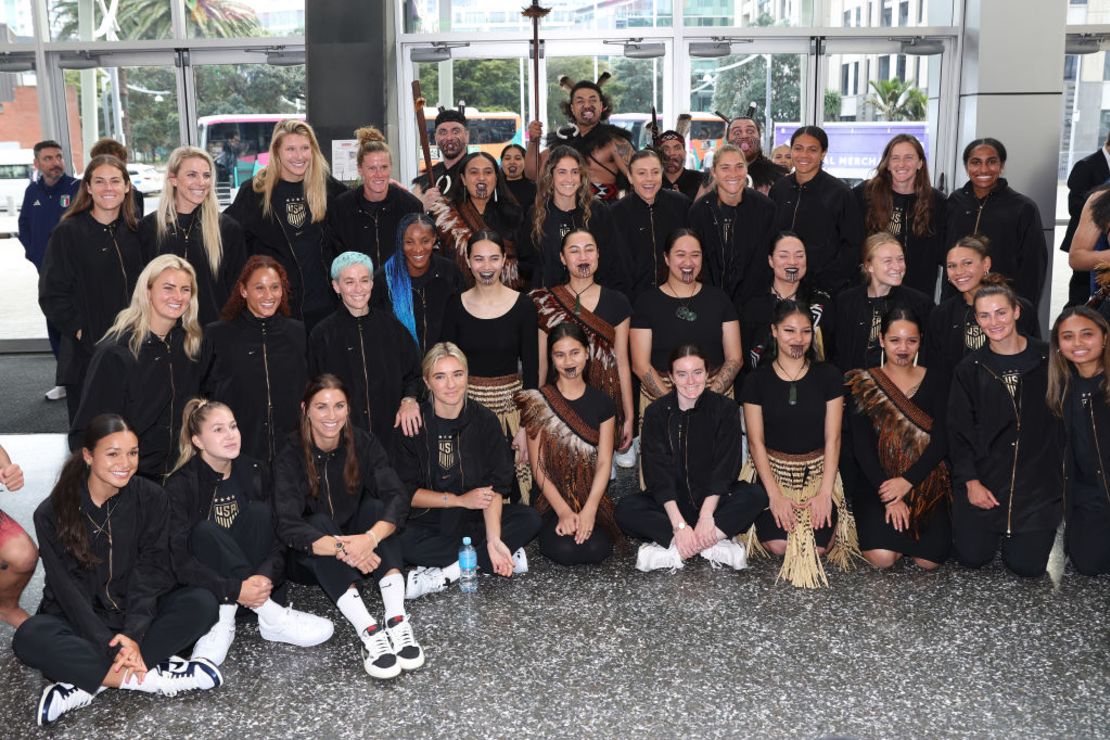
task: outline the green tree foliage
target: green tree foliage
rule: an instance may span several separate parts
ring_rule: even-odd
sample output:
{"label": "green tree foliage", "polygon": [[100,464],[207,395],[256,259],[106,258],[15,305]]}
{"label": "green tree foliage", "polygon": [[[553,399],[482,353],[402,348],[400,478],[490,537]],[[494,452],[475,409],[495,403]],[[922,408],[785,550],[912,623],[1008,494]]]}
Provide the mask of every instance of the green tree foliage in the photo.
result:
{"label": "green tree foliage", "polygon": [[870,80],[869,85],[873,92],[866,100],[874,108],[878,117],[886,121],[924,120],[927,112],[927,97],[924,91],[903,80],[895,78],[887,80]]}
{"label": "green tree foliage", "polygon": [[[768,58],[770,62],[770,115],[772,122],[801,121],[801,104],[802,74],[800,56],[795,54],[775,54],[767,56],[758,54],[754,55],[734,55],[714,60],[715,65],[711,70],[698,70],[698,80],[706,72],[715,77],[713,96],[713,109],[732,117],[747,110],[751,102],[757,103],[761,118],[765,113],[767,94]],[[768,14],[762,14],[753,25],[758,26],[773,26],[773,20]]]}
{"label": "green tree foliage", "polygon": [[[117,39],[159,39],[172,37],[172,17],[171,4],[166,0],[117,0],[106,5],[110,14],[114,8],[115,24],[104,24],[105,16],[98,3],[90,2],[93,11],[92,28],[97,29],[105,28],[105,33],[101,38],[110,36],[109,27],[113,30]],[[230,38],[262,35],[259,21],[252,8],[233,0],[185,0],[185,12],[191,35],[204,38]],[[51,27],[58,28],[58,39],[78,39],[78,12],[80,0],[56,0],[49,4]]]}
{"label": "green tree foliage", "polygon": [[836,121],[840,118],[842,107],[842,96],[840,92],[834,89],[827,89],[824,94],[824,120],[829,121]]}

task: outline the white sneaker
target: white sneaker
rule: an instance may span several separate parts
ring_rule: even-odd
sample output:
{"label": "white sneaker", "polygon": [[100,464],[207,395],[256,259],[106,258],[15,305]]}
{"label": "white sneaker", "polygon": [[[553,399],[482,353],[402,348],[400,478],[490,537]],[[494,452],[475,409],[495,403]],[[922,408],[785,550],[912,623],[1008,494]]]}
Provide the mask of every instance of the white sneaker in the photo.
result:
{"label": "white sneaker", "polygon": [[304,612],[295,610],[289,605],[283,611],[283,620],[272,624],[266,621],[260,613],[258,620],[259,631],[261,636],[268,641],[285,643],[301,647],[311,647],[325,642],[332,636],[334,629],[333,623],[328,619]]}
{"label": "white sneaker", "polygon": [[444,574],[442,568],[420,566],[411,570],[407,576],[405,598],[411,600],[432,593],[436,593],[446,590],[448,583],[448,579]]}
{"label": "white sneaker", "polygon": [[635,468],[637,460],[637,452],[639,439],[638,436],[625,452],[614,451],[614,461],[618,467],[626,469]]}
{"label": "white sneaker", "polygon": [[220,686],[223,681],[221,672],[209,659],[202,657],[187,661],[177,656],[173,656],[157,666],[158,694],[171,697],[182,692],[197,690],[206,691]]}
{"label": "white sneaker", "polygon": [[636,568],[643,572],[649,572],[661,569],[668,569],[672,572],[683,568],[684,564],[674,544],[667,548],[652,542],[641,544],[637,556]]}
{"label": "white sneaker", "polygon": [[518,549],[512,554],[513,570],[513,574],[515,575],[527,573],[529,569],[527,557],[523,547]]}
{"label": "white sneaker", "polygon": [[747,568],[746,551],[743,545],[728,538],[719,541],[711,547],[704,550],[699,553],[704,559],[708,560],[714,569],[722,566],[729,567],[735,570],[741,570]]}
{"label": "white sneaker", "polygon": [[386,634],[379,624],[375,624],[365,630],[361,636],[363,644],[361,650],[364,668],[370,676],[380,679],[387,679],[395,677],[401,673],[402,668]]}
{"label": "white sneaker", "polygon": [[36,719],[38,725],[42,728],[53,723],[64,713],[71,710],[86,706],[93,700],[95,696],[71,684],[60,682],[48,685],[43,692],[38,707]]}
{"label": "white sneaker", "polygon": [[386,631],[394,653],[401,668],[407,671],[415,670],[424,665],[425,659],[424,653],[414,636],[409,620],[404,616],[396,616],[388,621]]}
{"label": "white sneaker", "polygon": [[67,392],[65,387],[60,385],[56,385],[44,394],[46,400],[53,401],[62,400],[67,397]]}
{"label": "white sneaker", "polygon": [[197,640],[192,651],[191,659],[206,658],[216,666],[222,665],[233,642],[236,629],[234,619],[225,621],[221,619],[216,622],[207,633]]}

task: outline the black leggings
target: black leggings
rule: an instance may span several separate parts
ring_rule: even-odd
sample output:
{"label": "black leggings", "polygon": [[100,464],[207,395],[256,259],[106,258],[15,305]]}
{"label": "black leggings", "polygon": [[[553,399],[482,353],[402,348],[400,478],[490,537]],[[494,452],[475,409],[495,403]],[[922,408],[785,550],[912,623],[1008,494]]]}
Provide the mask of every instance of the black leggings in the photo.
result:
{"label": "black leggings", "polygon": [[[672,526],[663,506],[656,501],[649,491],[626,496],[617,503],[615,514],[618,525],[630,537],[651,540],[664,547],[669,547],[673,539]],[[738,481],[732,484],[727,494],[722,496],[714,513],[714,524],[728,537],[732,537],[748,529],[768,504],[766,494],[762,487],[755,484]],[[695,526],[699,515],[689,507],[679,507],[688,525]]]}
{"label": "black leggings", "polygon": [[[112,664],[116,649],[105,645],[98,645],[80,634],[64,617],[47,614],[38,614],[27,619],[16,632],[12,640],[12,650],[25,664],[40,671],[50,680],[71,683],[92,694],[100,687]],[[148,669],[154,669],[156,665],[190,645],[207,632],[217,619],[218,611],[216,598],[207,590],[197,587],[185,587],[167,593],[158,599],[156,615],[140,643],[141,654]]]}
{"label": "black leggings", "polygon": [[543,515],[542,525],[539,535],[539,549],[544,556],[564,566],[599,564],[609,557],[613,550],[613,541],[611,535],[602,527],[597,525],[589,538],[581,544],[576,543],[574,535],[560,535],[555,532],[559,519],[553,509]]}
{"label": "black leggings", "polygon": [[[294,563],[302,570],[308,571],[333,602],[343,595],[350,587],[366,578],[361,572],[332,556],[319,556],[309,553],[293,552]],[[385,505],[378,499],[365,496],[355,515],[343,531],[328,514],[319,513],[308,516],[306,521],[326,536],[335,536],[364,533],[380,520]],[[375,551],[381,558],[380,566],[369,576],[379,582],[391,570],[401,568],[403,563],[399,538],[395,533],[380,543]]]}
{"label": "black leggings", "polygon": [[996,553],[1001,549],[1002,560],[1006,567],[1014,573],[1023,577],[1036,577],[1044,575],[1056,534],[1056,529],[1013,534],[1009,535],[991,531],[980,526],[975,522],[956,516],[953,521],[954,551],[958,561],[966,567],[979,568],[992,562]]}
{"label": "black leggings", "polygon": [[[189,550],[197,560],[222,577],[244,580],[257,573],[257,568],[270,554],[274,541],[273,518],[270,507],[265,503],[254,501],[241,510],[230,528],[225,528],[211,521],[202,521],[196,524],[188,539]],[[219,599],[222,594],[215,594]]]}
{"label": "black leggings", "polygon": [[1110,511],[1103,490],[1075,485],[1069,492],[1070,496],[1064,535],[1065,550],[1075,570],[1081,574],[1090,576],[1110,573]]}
{"label": "black leggings", "polygon": [[[469,536],[476,551],[478,567],[484,573],[494,573],[488,553],[484,522],[480,512],[466,512],[459,520],[459,525],[453,533],[442,533],[438,527],[423,526],[414,521],[409,522],[399,538],[405,563],[418,566],[445,567],[457,561],[459,548],[463,536]],[[531,542],[539,533],[541,522],[539,514],[531,507],[520,504],[505,504],[502,509],[501,522],[501,539],[511,553]]]}

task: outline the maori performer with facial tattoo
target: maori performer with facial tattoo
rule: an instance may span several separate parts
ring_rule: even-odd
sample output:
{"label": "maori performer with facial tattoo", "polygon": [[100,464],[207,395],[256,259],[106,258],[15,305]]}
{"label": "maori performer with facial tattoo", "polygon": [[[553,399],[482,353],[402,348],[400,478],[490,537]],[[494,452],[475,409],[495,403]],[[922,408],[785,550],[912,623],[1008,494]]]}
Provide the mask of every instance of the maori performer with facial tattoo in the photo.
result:
{"label": "maori performer with facial tattoo", "polygon": [[[569,145],[578,151],[588,164],[592,194],[603,201],[612,202],[618,198],[620,190],[627,188],[629,176],[628,161],[634,151],[629,132],[606,122],[613,111],[610,98],[602,92],[602,87],[612,76],[606,71],[594,82],[586,80],[573,82],[566,76],[560,78],[560,86],[569,93],[569,100],[559,105],[571,123],[546,136],[548,150],[560,145]],[[525,162],[525,176],[536,180],[549,154],[538,151],[542,133],[542,122],[532,121],[528,129],[529,139]]]}

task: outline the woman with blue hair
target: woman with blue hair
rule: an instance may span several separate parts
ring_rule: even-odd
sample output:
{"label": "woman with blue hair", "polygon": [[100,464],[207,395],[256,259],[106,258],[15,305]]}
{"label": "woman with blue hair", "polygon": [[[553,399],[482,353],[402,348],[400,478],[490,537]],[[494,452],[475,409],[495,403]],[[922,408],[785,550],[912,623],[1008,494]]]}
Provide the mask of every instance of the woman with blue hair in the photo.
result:
{"label": "woman with blue hair", "polygon": [[420,356],[416,345],[408,331],[389,310],[371,310],[373,262],[366,254],[347,250],[334,259],[331,265],[331,285],[342,301],[342,305],[313,329],[308,341],[308,364],[310,377],[329,372],[339,377],[348,390],[351,418],[357,427],[371,431],[384,445],[388,445],[395,427],[401,427],[406,434],[416,434],[422,423],[417,400],[421,384]]}
{"label": "woman with blue hair", "polygon": [[372,300],[374,306],[393,313],[417,343],[421,356],[439,341],[446,307],[451,297],[462,292],[465,288],[462,274],[453,261],[434,251],[436,236],[434,221],[425,213],[411,213],[402,217],[397,228],[395,251],[375,273]]}

